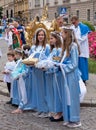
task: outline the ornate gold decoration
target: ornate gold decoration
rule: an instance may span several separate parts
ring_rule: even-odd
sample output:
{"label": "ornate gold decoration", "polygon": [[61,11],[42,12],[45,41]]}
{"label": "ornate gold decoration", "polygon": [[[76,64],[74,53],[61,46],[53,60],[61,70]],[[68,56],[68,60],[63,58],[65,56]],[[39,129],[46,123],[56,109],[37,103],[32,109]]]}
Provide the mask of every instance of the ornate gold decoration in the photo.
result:
{"label": "ornate gold decoration", "polygon": [[48,6],[46,6],[48,5],[44,6],[43,10],[43,14],[42,15],[41,21],[45,21],[48,17]]}

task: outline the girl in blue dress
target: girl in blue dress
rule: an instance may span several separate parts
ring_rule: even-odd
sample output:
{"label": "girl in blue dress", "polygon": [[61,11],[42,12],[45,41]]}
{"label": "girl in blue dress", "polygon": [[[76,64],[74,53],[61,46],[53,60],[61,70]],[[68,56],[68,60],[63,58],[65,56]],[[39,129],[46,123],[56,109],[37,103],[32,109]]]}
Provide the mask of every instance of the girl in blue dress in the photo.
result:
{"label": "girl in blue dress", "polygon": [[[63,111],[64,123],[63,125],[66,125],[68,127],[73,127],[71,128],[79,127],[81,126],[80,119],[80,99],[79,95],[80,93],[79,86],[79,82],[80,74],[78,68],[78,58],[79,54],[78,47],[73,31],[73,30],[65,28],[63,28],[62,31],[62,36],[64,40],[63,46],[62,49],[62,57],[61,61],[59,65],[59,67],[61,71],[61,78],[59,84],[59,90],[61,93],[61,100],[60,98],[62,105],[62,111],[61,113],[57,113],[56,117],[51,117],[51,120],[54,121],[60,121],[61,119],[62,113]],[[59,118],[57,120],[57,114]]]}
{"label": "girl in blue dress", "polygon": [[[43,113],[47,113],[48,111],[48,109],[45,98],[45,88],[44,75],[44,71],[42,71],[42,70],[35,67],[32,67],[32,77],[31,81],[32,87],[32,95],[31,93],[32,97],[31,95],[32,99],[32,109],[34,109],[38,112],[36,113],[34,114],[37,115]],[[32,47],[30,53],[31,55],[29,56],[34,56],[34,57],[39,59],[39,63],[42,60],[46,59],[50,52],[50,48],[48,44],[45,43],[47,43],[46,34],[45,30],[41,28],[37,29],[35,37],[36,38],[36,42],[35,43]]]}
{"label": "girl in blue dress", "polygon": [[[61,52],[62,48],[61,50],[62,43],[60,34],[57,32],[51,32],[50,37],[50,55],[48,56],[49,64],[48,62],[49,66],[48,70],[45,72],[45,81],[46,85],[45,83],[46,89],[46,99],[49,111],[50,112],[56,112],[57,110],[56,111],[56,106],[54,98],[55,98],[57,92],[56,89],[56,83],[55,85],[57,78],[56,80],[56,76],[55,73],[58,72],[58,68],[53,65],[54,66],[50,66],[50,61],[55,62],[59,62],[55,60],[54,57],[60,57]],[[61,112],[61,107],[57,108],[60,109]]]}
{"label": "girl in blue dress", "polygon": [[79,127],[81,126],[80,117],[80,98],[79,96],[80,92],[79,81],[80,75],[78,67],[78,61],[79,51],[79,47],[76,40],[74,35],[73,30],[69,29],[63,29],[62,32],[62,36],[64,40],[62,52],[63,57],[62,60],[60,67],[62,72],[62,78],[64,79],[61,79],[62,83],[62,92],[65,92],[63,93],[62,94],[62,98],[63,114],[65,123],[65,125],[67,121],[67,127]]}
{"label": "girl in blue dress", "polygon": [[[20,103],[20,99],[23,101],[21,102],[26,102],[26,91],[25,93],[26,89],[25,91],[26,88],[24,87],[25,85],[24,81],[22,77],[22,75],[26,75],[25,74],[28,70],[26,66],[26,64],[25,66],[22,62],[23,54],[23,52],[21,48],[16,48],[15,51],[15,57],[17,61],[16,60],[16,65],[14,69],[11,74],[12,76],[13,81],[12,82],[11,96],[12,98],[12,104],[18,105]],[[12,112],[12,113],[17,112],[17,111],[22,112],[20,111],[19,110],[18,108],[17,110]],[[22,93],[21,91],[22,89]]]}

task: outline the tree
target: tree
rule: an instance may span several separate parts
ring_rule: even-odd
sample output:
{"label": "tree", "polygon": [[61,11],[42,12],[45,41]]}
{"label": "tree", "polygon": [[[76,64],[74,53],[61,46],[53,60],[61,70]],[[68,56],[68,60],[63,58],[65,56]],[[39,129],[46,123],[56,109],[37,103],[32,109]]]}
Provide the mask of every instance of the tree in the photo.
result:
{"label": "tree", "polygon": [[3,9],[4,8],[0,7],[0,19],[2,19]]}

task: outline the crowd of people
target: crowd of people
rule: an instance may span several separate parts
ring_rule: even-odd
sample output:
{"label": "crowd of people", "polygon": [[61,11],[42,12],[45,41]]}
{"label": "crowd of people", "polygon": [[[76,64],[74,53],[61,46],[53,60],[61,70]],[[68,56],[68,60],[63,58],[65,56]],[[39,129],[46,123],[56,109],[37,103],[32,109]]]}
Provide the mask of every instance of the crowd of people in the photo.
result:
{"label": "crowd of people", "polygon": [[[50,33],[50,39],[48,44],[47,39],[46,31],[42,28],[37,28],[35,35],[35,42],[31,48],[28,44],[27,46],[24,36],[23,28],[16,21],[11,24],[8,29],[6,37],[7,43],[8,41],[8,46],[9,50],[7,54],[8,61],[6,64],[2,73],[4,74],[4,80],[7,84],[8,90],[10,94],[10,101],[6,103],[8,103],[17,105],[19,107],[11,112],[14,114],[21,113],[26,110],[32,110],[33,115],[40,118],[48,117],[52,122],[64,121],[62,125],[73,128],[81,126],[80,117],[80,103],[84,98],[86,91],[85,86],[88,79],[88,59],[89,55],[88,38],[88,34],[89,30],[87,26],[80,22],[79,21],[78,17],[74,16],[71,18],[72,26],[68,27],[62,26],[61,28],[61,32],[54,31]],[[38,58],[38,62],[33,65],[24,64],[23,61],[26,57],[28,60]],[[82,83],[82,88],[80,87]]]}

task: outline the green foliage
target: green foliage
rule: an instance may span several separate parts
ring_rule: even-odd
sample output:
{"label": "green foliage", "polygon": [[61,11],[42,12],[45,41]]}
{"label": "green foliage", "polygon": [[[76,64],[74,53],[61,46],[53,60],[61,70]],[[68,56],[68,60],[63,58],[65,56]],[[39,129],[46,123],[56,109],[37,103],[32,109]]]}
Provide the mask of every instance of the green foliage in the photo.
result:
{"label": "green foliage", "polygon": [[4,8],[0,7],[0,19],[2,19],[3,9]]}
{"label": "green foliage", "polygon": [[96,59],[89,59],[89,73],[93,73],[96,74]]}
{"label": "green foliage", "polygon": [[95,31],[95,28],[90,22],[86,21],[82,21],[82,23],[83,23],[89,27],[91,31]]}

